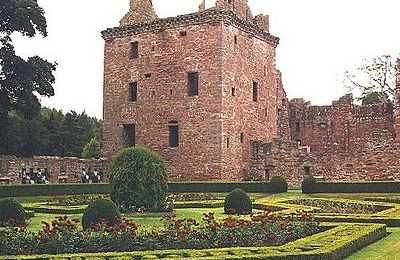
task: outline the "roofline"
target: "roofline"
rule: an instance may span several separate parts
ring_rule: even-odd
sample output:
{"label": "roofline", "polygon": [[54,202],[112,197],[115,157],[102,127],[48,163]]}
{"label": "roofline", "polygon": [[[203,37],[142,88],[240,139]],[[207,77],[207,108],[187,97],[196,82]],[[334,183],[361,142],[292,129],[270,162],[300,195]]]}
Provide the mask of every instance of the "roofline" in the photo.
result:
{"label": "roofline", "polygon": [[227,25],[231,25],[251,34],[255,37],[271,44],[275,47],[277,47],[280,39],[267,32],[262,31],[257,25],[250,23],[239,18],[234,12],[221,10],[210,9],[205,11],[173,17],[157,19],[151,22],[140,23],[127,26],[110,28],[101,32],[103,39],[107,41],[127,36],[137,35],[141,33],[152,32],[158,32],[183,26],[210,23],[221,22]]}

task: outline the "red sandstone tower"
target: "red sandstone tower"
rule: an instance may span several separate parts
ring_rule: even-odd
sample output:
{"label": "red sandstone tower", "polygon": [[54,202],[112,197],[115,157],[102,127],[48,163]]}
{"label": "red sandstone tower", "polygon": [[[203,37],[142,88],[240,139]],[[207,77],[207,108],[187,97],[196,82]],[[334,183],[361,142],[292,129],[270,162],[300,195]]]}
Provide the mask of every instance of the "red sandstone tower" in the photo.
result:
{"label": "red sandstone tower", "polygon": [[108,158],[114,158],[118,151],[124,147],[136,145],[147,147],[159,153],[167,163],[170,173],[170,179],[180,180],[240,179],[245,178],[250,166],[250,140],[258,140],[268,142],[277,136],[277,115],[278,75],[275,64],[276,48],[280,39],[269,34],[269,16],[259,15],[253,18],[246,0],[217,0],[216,8],[206,9],[201,4],[199,12],[165,19],[158,19],[150,0],[130,0],[130,10],[121,21],[120,26],[102,32],[105,43],[104,86],[104,145]]}
{"label": "red sandstone tower", "polygon": [[395,108],[395,123],[396,137],[399,141],[400,139],[400,59],[397,59],[396,85]]}

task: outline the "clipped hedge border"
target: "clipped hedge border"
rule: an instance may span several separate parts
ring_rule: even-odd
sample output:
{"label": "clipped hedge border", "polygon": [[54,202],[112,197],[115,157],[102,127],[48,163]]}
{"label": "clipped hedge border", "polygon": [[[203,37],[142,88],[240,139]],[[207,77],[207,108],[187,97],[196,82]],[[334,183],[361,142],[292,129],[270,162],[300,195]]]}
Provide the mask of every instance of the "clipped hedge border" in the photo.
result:
{"label": "clipped hedge border", "polygon": [[26,204],[22,204],[22,205],[25,209],[26,210],[34,211],[35,213],[56,214],[62,214],[60,215],[69,214],[79,214],[83,213],[87,205],[75,206],[57,206],[45,203],[28,203]]}
{"label": "clipped hedge border", "polygon": [[334,226],[331,224],[322,226],[330,229],[312,236],[294,241],[281,246],[263,247],[233,248],[214,249],[196,250],[192,249],[182,250],[169,250],[115,253],[97,253],[75,254],[51,255],[10,256],[0,256],[1,260],[7,259],[11,260],[16,259],[28,260],[29,259],[40,259],[45,260],[49,259],[66,260],[78,259],[85,260],[114,260],[119,259],[123,260],[140,259],[187,259],[191,260],[198,259],[210,260],[229,259],[245,259],[262,260],[271,259],[300,260],[318,260],[322,259],[337,260],[342,259],[350,255],[354,252],[386,236],[386,226],[378,224],[362,225],[364,224],[338,224]]}
{"label": "clipped hedge border", "polygon": [[[110,194],[110,185],[107,183],[103,183],[99,184],[57,184],[35,185],[20,185],[0,186],[0,198],[11,197],[51,196],[70,195]],[[173,193],[224,193],[229,192],[237,188],[240,188],[250,193],[271,193],[268,182],[168,182],[168,192]]]}
{"label": "clipped hedge border", "polygon": [[400,193],[400,181],[376,181],[372,182],[317,182],[314,191],[310,193]]}

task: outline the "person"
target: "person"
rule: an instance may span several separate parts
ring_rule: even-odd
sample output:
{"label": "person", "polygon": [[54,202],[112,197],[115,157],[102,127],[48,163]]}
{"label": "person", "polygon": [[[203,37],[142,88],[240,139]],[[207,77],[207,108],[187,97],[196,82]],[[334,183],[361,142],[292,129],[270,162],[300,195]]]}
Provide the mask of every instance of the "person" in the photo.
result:
{"label": "person", "polygon": [[92,177],[92,183],[99,183],[99,175],[97,169],[94,169],[94,171]]}
{"label": "person", "polygon": [[88,168],[87,177],[87,179],[88,183],[92,183],[94,178],[93,175],[93,171],[92,173],[91,168]]}
{"label": "person", "polygon": [[29,184],[35,184],[37,181],[37,177],[36,173],[35,173],[33,168],[30,168],[29,171],[28,175],[29,177]]}
{"label": "person", "polygon": [[46,167],[44,170],[43,176],[44,174],[44,179],[46,184],[50,182],[51,175],[50,174],[50,173]]}
{"label": "person", "polygon": [[42,173],[41,168],[37,168],[37,173],[36,171],[37,179],[37,184],[43,184],[45,183],[44,176]]}
{"label": "person", "polygon": [[99,173],[99,182],[100,184],[103,180],[104,174],[103,170],[100,170]]}
{"label": "person", "polygon": [[21,182],[21,184],[28,184],[28,176],[26,170],[26,168],[23,168],[20,174]]}
{"label": "person", "polygon": [[88,177],[85,169],[83,167],[81,177],[81,182],[83,183],[87,183],[87,178],[88,180],[87,176]]}

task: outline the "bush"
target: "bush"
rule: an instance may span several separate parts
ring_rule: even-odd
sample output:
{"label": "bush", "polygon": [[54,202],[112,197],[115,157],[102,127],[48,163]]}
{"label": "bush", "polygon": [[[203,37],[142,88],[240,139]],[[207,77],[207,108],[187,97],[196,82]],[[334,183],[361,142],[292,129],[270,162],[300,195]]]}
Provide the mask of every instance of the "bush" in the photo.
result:
{"label": "bush", "polygon": [[146,148],[136,147],[122,150],[118,155],[110,173],[111,199],[119,206],[123,209],[129,211],[134,211],[141,207],[151,211],[157,211],[165,201],[167,193],[167,169],[162,159],[155,153]]}
{"label": "bush", "polygon": [[241,189],[235,189],[230,193],[226,196],[224,206],[224,212],[227,214],[239,214],[237,215],[251,214],[252,212],[252,203],[250,198],[246,192],[245,192]]}
{"label": "bush", "polygon": [[316,188],[316,184],[317,184],[316,180],[313,176],[309,176],[305,178],[304,179],[302,182],[302,191],[305,195],[306,194],[314,193]]}
{"label": "bush", "polygon": [[5,199],[0,201],[0,226],[6,226],[12,221],[16,223],[20,223],[25,222],[26,218],[26,216],[24,208],[18,202],[11,198],[7,199]]}
{"label": "bush", "polygon": [[101,146],[101,142],[98,138],[94,137],[84,146],[82,153],[82,157],[85,158],[96,158],[96,159],[100,158],[103,154],[103,150]]}
{"label": "bush", "polygon": [[117,207],[111,200],[107,199],[101,199],[92,203],[86,208],[82,217],[82,225],[84,230],[91,228],[91,225],[101,222],[103,220],[114,226],[121,217],[121,215]]}
{"label": "bush", "polygon": [[288,185],[285,179],[281,176],[273,176],[271,180],[270,181],[270,188],[272,192],[277,193],[282,193],[287,192],[288,188]]}

